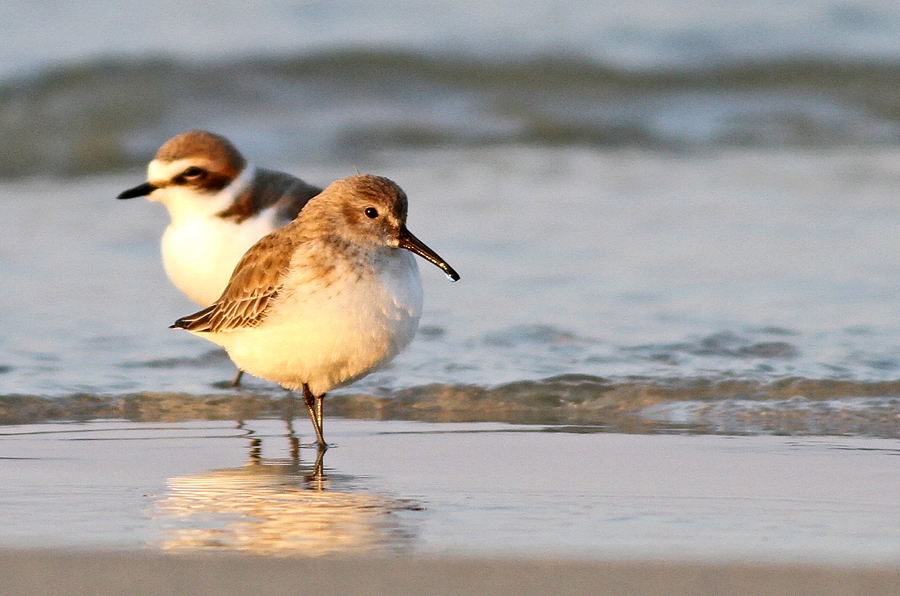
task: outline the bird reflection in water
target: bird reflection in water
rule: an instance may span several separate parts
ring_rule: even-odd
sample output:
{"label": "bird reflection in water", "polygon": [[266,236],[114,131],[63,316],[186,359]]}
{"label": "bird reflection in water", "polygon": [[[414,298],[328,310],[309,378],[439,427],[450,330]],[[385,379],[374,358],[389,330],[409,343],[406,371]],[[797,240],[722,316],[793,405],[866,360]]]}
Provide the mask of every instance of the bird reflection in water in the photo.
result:
{"label": "bird reflection in water", "polygon": [[323,466],[324,450],[318,450],[315,462],[301,463],[299,442],[288,421],[289,459],[267,459],[262,457],[262,440],[249,429],[250,453],[248,463],[239,467],[212,470],[206,473],[169,478],[167,494],[155,504],[154,516],[165,524],[160,547],[164,550],[177,552],[218,551],[237,551],[265,554],[306,555],[312,556],[344,553],[402,552],[410,549],[415,538],[410,522],[396,513],[422,509],[417,503],[367,491],[352,477],[328,471]]}

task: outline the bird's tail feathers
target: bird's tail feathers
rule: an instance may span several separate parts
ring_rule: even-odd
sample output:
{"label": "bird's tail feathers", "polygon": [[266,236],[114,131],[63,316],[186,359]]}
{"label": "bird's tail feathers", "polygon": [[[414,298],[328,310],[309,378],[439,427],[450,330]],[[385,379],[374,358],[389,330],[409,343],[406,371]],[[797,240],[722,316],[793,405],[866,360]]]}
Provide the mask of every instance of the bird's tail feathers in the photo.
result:
{"label": "bird's tail feathers", "polygon": [[173,329],[179,328],[195,332],[210,331],[211,315],[216,306],[215,304],[193,314],[178,319],[169,327]]}

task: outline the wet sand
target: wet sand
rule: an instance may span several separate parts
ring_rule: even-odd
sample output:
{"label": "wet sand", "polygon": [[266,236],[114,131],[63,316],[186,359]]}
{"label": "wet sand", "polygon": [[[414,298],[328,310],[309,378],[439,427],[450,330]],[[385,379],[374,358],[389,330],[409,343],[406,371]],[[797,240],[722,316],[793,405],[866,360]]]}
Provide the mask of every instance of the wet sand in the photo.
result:
{"label": "wet sand", "polygon": [[233,594],[250,593],[385,594],[889,594],[900,593],[900,477],[896,472],[900,441],[868,438],[617,434],[576,427],[521,426],[495,423],[438,424],[329,418],[325,432],[334,446],[324,457],[323,474],[318,474],[307,421],[298,419],[290,429],[280,420],[136,423],[118,420],[0,427],[0,562],[4,594]]}
{"label": "wet sand", "polygon": [[136,423],[118,420],[0,427],[0,548],[56,548],[255,553],[285,555],[380,555],[543,557],[574,559],[655,559],[900,565],[900,475],[896,474],[900,441],[854,437],[808,437],[616,434],[589,428],[485,423],[432,423],[329,418],[326,436],[333,446],[324,457],[323,473],[318,476],[308,419],[297,419],[291,432],[281,420]]}
{"label": "wet sand", "polygon": [[7,596],[51,596],[76,594],[145,596],[192,594],[198,596],[261,594],[272,596],[301,594],[334,595],[453,595],[490,594],[496,596],[562,595],[673,596],[729,595],[816,596],[900,594],[900,570],[858,567],[839,567],[647,562],[567,562],[555,560],[388,558],[281,559],[225,556],[177,557],[147,553],[68,553],[32,551],[0,551],[0,566],[3,570],[3,594]]}

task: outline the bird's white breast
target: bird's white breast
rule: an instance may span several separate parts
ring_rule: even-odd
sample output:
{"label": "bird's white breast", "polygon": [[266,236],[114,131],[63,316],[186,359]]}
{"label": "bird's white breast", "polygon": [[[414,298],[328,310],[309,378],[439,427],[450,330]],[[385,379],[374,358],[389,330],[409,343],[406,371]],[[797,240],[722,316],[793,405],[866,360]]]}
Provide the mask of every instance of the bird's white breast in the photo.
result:
{"label": "bird's white breast", "polygon": [[214,215],[208,215],[189,218],[177,224],[173,222],[167,227],[162,238],[161,246],[164,268],[172,283],[193,301],[202,306],[208,306],[217,300],[226,286],[237,263],[246,251],[262,237],[278,227],[273,208],[238,224]]}
{"label": "bird's white breast", "polygon": [[283,297],[259,327],[205,335],[209,339],[225,347],[233,361],[244,371],[298,390],[306,382],[314,394],[320,395],[338,386],[352,382],[386,363],[410,343],[415,334],[422,311],[422,288],[417,264],[412,254],[402,249],[388,249],[377,271],[361,277],[350,263],[337,263],[335,271],[326,279],[312,279],[308,270],[296,267],[289,275]]}
{"label": "bird's white breast", "polygon": [[[205,307],[216,301],[226,286],[237,263],[246,251],[258,240],[284,223],[278,220],[274,207],[263,211],[239,223],[221,218],[218,214],[230,207],[239,195],[254,184],[256,169],[249,164],[230,185],[213,195],[180,186],[167,186],[154,192],[147,198],[165,205],[172,220],[162,236],[161,246],[164,269],[174,285],[196,303]],[[148,169],[150,179],[162,178],[184,168],[189,162],[180,161],[162,164],[154,160]]]}

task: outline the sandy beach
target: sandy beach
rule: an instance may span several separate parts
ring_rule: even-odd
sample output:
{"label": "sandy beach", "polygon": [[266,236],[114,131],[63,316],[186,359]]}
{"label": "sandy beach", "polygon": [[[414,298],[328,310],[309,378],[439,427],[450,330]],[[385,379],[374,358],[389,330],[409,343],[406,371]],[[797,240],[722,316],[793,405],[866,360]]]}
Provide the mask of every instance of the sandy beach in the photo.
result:
{"label": "sandy beach", "polygon": [[295,594],[340,595],[426,594],[438,596],[447,595],[480,594],[529,596],[534,595],[698,596],[715,595],[744,596],[842,596],[896,594],[900,589],[900,570],[883,568],[729,564],[644,562],[567,562],[552,560],[388,558],[279,559],[235,556],[177,557],[146,553],[67,553],[40,551],[0,551],[0,568],[4,569],[3,594],[10,596],[58,596],[76,594],[150,596],[185,594],[210,596],[266,593],[270,596]]}

